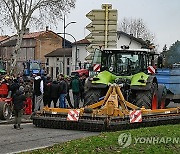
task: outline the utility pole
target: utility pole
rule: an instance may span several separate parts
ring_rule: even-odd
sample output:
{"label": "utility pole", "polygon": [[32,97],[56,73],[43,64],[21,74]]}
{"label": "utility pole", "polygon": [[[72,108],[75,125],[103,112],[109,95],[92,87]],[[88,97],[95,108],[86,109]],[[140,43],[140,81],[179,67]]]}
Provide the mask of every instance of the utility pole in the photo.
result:
{"label": "utility pole", "polygon": [[65,19],[65,14],[64,16],[64,20],[63,33],[64,34],[63,37],[64,40],[63,41],[64,54],[63,57],[63,74],[65,74],[65,69],[66,71],[65,64],[65,47],[66,49],[65,39],[66,31],[65,30],[70,24],[75,23],[77,23],[75,21],[69,22],[67,25]]}

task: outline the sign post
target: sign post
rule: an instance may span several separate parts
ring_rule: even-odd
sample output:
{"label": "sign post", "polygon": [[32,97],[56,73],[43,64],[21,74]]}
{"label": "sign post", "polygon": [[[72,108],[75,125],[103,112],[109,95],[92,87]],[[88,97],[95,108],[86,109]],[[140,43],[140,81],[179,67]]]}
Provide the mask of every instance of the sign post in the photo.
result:
{"label": "sign post", "polygon": [[113,9],[111,4],[103,4],[101,10],[92,10],[87,14],[86,15],[87,19],[88,17],[92,22],[85,27],[91,32],[86,38],[87,40],[91,42],[91,44],[86,48],[90,53],[94,53],[95,52],[93,51],[101,46],[103,48],[116,48],[117,44],[117,10]]}

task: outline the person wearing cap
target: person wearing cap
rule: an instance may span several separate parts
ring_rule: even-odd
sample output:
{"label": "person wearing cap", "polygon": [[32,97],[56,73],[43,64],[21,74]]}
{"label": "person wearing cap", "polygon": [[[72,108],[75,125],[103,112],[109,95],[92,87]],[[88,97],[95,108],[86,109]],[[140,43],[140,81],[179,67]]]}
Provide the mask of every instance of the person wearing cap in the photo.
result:
{"label": "person wearing cap", "polygon": [[72,80],[70,84],[70,86],[72,90],[74,103],[74,108],[79,108],[80,100],[80,94],[82,90],[82,84],[79,78],[79,75],[76,74]]}
{"label": "person wearing cap", "polygon": [[34,108],[34,112],[36,112],[40,110],[42,110],[43,106],[44,106],[43,103],[43,99],[44,87],[44,83],[39,73],[34,79],[33,90],[34,88],[34,98],[35,96],[34,101],[35,101]]}
{"label": "person wearing cap", "polygon": [[44,91],[43,98],[44,106],[52,107],[51,106],[51,102],[50,93],[50,87],[52,83],[52,80],[50,75],[47,75],[45,80],[43,80],[44,84]]}
{"label": "person wearing cap", "polygon": [[66,99],[68,103],[69,106],[67,107],[74,108],[71,102],[69,91],[70,90],[70,86],[71,78],[67,76],[65,78],[67,89]]}
{"label": "person wearing cap", "polygon": [[85,83],[87,76],[86,78],[86,74],[83,73],[81,77],[80,78],[80,79],[82,86],[80,94],[81,101],[84,103],[84,99],[85,91],[84,86],[85,88]]}
{"label": "person wearing cap", "polygon": [[56,105],[59,97],[59,87],[60,89],[59,84],[57,80],[58,79],[54,79],[51,84],[50,87],[50,94],[49,92],[50,96],[50,102],[53,101],[54,107],[55,108],[58,106]]}
{"label": "person wearing cap", "polygon": [[15,117],[14,124],[14,128],[17,129],[23,129],[20,127],[22,114],[23,110],[22,112],[24,105],[24,101],[26,101],[26,98],[24,94],[24,88],[25,87],[21,86],[19,88],[14,94],[12,98],[14,113]]}
{"label": "person wearing cap", "polygon": [[12,84],[11,84],[9,89],[12,93],[10,94],[13,96],[17,90],[18,90],[20,86],[18,80],[16,79],[14,79]]}
{"label": "person wearing cap", "polygon": [[66,101],[67,89],[67,85],[65,79],[64,81],[64,76],[65,75],[61,74],[59,76],[59,107],[62,108],[66,108],[67,106],[66,105]]}

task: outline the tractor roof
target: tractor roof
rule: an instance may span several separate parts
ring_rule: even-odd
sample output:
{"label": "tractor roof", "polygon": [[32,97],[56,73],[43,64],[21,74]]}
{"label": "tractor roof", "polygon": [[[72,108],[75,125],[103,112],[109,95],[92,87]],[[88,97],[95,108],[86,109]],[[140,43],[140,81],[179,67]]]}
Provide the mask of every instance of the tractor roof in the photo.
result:
{"label": "tractor roof", "polygon": [[104,51],[112,51],[117,52],[115,51],[120,52],[145,52],[147,53],[152,52],[148,49],[123,49],[119,48],[121,49],[113,48],[108,48],[103,50]]}

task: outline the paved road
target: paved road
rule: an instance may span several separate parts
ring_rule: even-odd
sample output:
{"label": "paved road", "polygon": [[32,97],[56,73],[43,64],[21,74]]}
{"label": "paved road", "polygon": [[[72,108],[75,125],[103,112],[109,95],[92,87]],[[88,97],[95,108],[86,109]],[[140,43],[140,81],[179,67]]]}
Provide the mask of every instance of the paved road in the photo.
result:
{"label": "paved road", "polygon": [[[78,131],[64,130],[56,129],[40,128],[34,127],[32,123],[26,123],[22,124],[23,128],[25,128],[21,130],[17,130],[13,129],[13,125],[11,124],[4,124],[4,120],[3,123],[0,119],[0,154],[11,153],[16,153],[20,151],[27,151],[33,149],[41,148],[43,147],[50,146],[56,143],[65,142],[71,140],[88,136],[96,135],[99,133],[91,132]],[[176,107],[180,105],[180,104],[175,103],[171,102],[168,106],[169,107]],[[30,122],[29,120],[29,116],[24,116],[23,121],[24,122]]]}
{"label": "paved road", "polygon": [[23,129],[21,130],[17,130],[12,127],[12,124],[4,125],[0,125],[0,154],[11,153],[16,153],[22,151],[27,151],[31,149],[41,148],[44,147],[52,145],[57,143],[64,142],[75,139],[90,136],[96,135],[99,133],[92,132],[76,131],[66,130],[56,129],[38,128],[34,127],[33,124],[28,123],[30,124],[24,124],[22,125]]}

